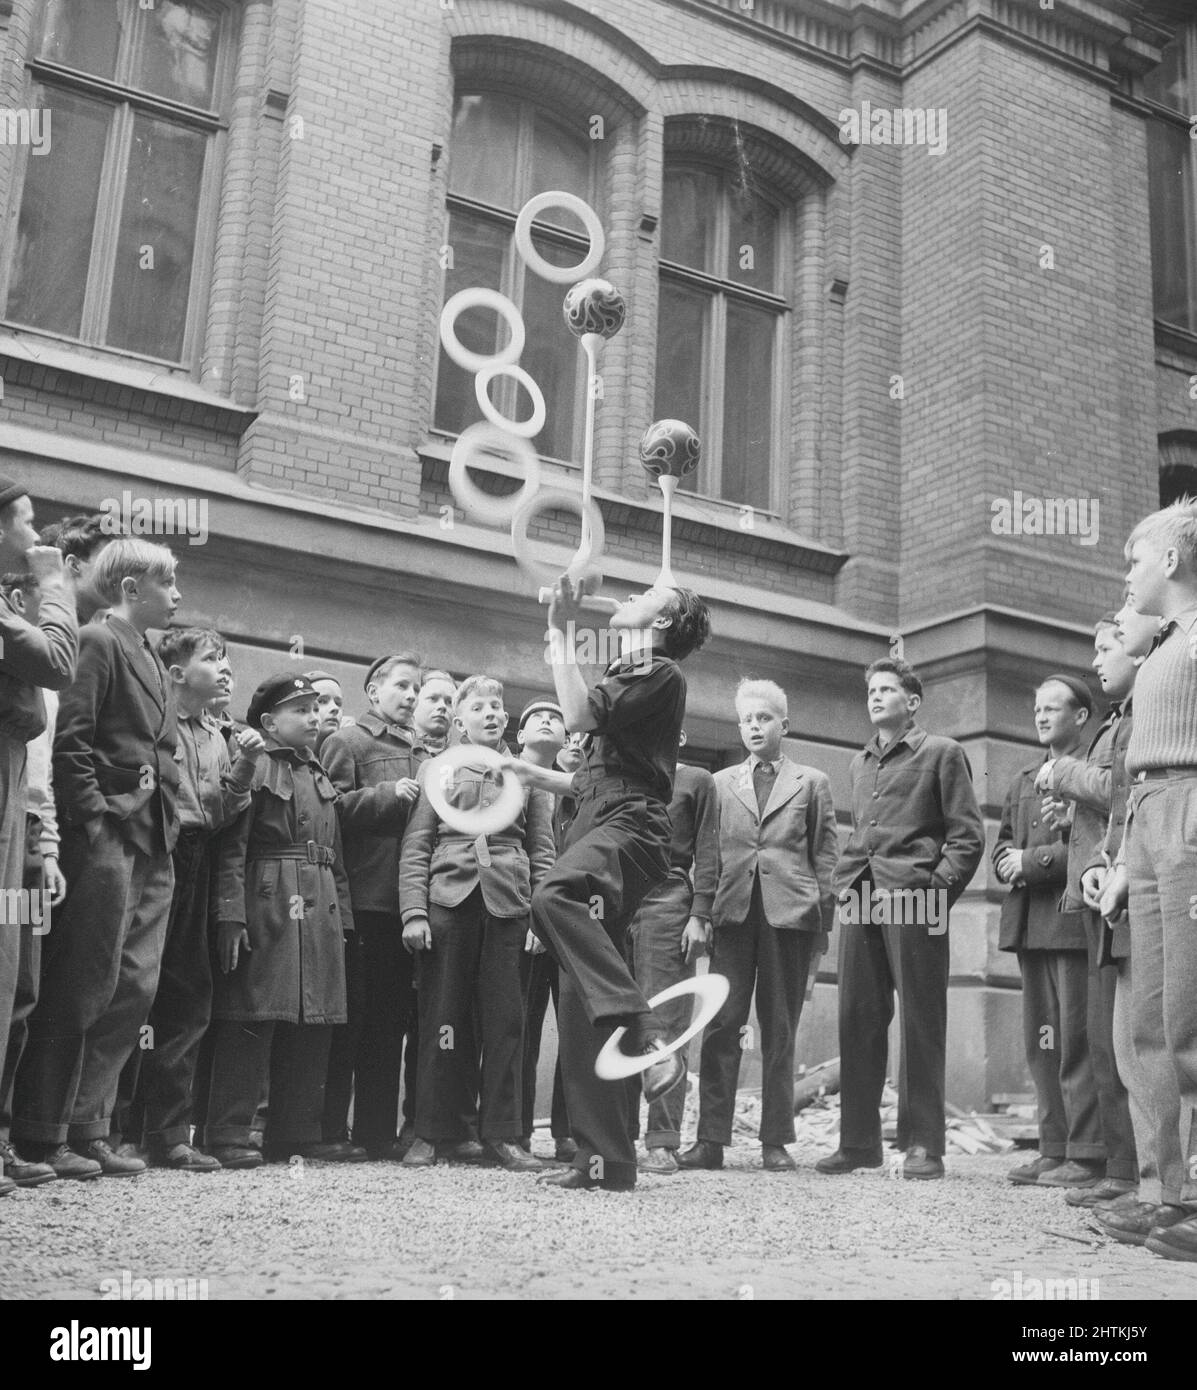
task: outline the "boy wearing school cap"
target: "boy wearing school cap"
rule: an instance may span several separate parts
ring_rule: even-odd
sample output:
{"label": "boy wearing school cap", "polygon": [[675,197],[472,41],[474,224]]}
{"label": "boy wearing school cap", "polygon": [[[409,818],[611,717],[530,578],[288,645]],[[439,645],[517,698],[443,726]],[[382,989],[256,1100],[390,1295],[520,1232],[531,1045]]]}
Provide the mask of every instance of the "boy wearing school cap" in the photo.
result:
{"label": "boy wearing school cap", "polygon": [[356,929],[346,944],[349,1025],[334,1036],[324,1115],[326,1140],[347,1140],[349,1103],[353,1097],[353,1139],[375,1159],[404,1157],[396,1132],[405,1029],[414,1022],[413,957],[403,949],[398,887],[399,854],[408,815],[419,790],[416,771],[428,755],[412,733],[412,715],[422,677],[420,658],[403,652],[381,656],[369,667],[364,684],[370,711],[328,736],[320,756],[340,796],[339,811]]}
{"label": "boy wearing school cap", "polygon": [[266,751],[254,770],[250,804],[225,832],[218,857],[216,920],[218,973],[214,982],[211,1071],[204,1145],[226,1168],[257,1167],[264,1153],[251,1139],[252,1121],[268,1077],[271,1097],[264,1146],[269,1157],[301,1156],[322,1161],[360,1161],[365,1150],[322,1140],[322,1110],[333,1026],[347,1022],[343,935],[353,924],[334,787],[313,754],[319,723],[317,693],[309,679],[288,673],[269,677],[254,693],[246,719],[264,735]]}
{"label": "boy wearing school cap", "polygon": [[1094,1075],[1087,1034],[1088,969],[1084,912],[1069,904],[1070,836],[1077,834],[1053,799],[1046,802],[1035,781],[1045,766],[1075,763],[1081,769],[1094,702],[1084,683],[1070,676],[1052,675],[1035,690],[1034,723],[1040,744],[1048,755],[1020,771],[1008,793],[992,859],[997,879],[1012,886],[1001,911],[1000,949],[1017,953],[1023,985],[1022,1002],[1025,1056],[1038,1098],[1039,1155],[1009,1171],[1007,1177],[1015,1185],[1084,1186],[1104,1156]]}

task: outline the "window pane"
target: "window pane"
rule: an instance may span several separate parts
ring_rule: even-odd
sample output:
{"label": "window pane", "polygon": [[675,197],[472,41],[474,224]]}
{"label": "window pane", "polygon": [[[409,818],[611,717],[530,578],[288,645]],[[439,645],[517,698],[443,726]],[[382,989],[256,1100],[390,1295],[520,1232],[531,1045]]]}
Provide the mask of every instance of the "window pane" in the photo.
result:
{"label": "window pane", "polygon": [[772,398],[773,392],[773,348],[777,318],[769,311],[728,302],[727,310],[726,375],[725,390],[721,496],[726,500],[766,509],[771,506]]}
{"label": "window pane", "polygon": [[1161,63],[1144,77],[1144,92],[1149,99],[1183,114],[1189,114],[1192,97],[1188,90],[1186,75],[1185,50],[1186,36],[1184,32],[1164,49]]}
{"label": "window pane", "polygon": [[98,104],[53,89],[35,88],[34,99],[38,106],[52,106],[52,139],[48,154],[28,155],[6,316],[21,323],[72,336],[80,333],[93,236],[98,192],[109,122],[109,111]]}
{"label": "window pane", "polygon": [[1193,313],[1194,287],[1192,280],[1194,189],[1192,185],[1192,163],[1191,144],[1187,130],[1159,120],[1148,123],[1149,174],[1154,310],[1158,319],[1197,331]]}
{"label": "window pane", "polygon": [[121,35],[118,0],[48,0],[40,54],[44,59],[110,79],[114,76]]}
{"label": "window pane", "polygon": [[[662,279],[661,285],[653,419],[680,418],[702,434],[704,391],[703,367],[708,349],[709,296]],[[697,475],[693,473],[679,485],[683,488],[694,489],[697,485]]]}
{"label": "window pane", "polygon": [[516,212],[515,175],[519,125],[519,103],[505,97],[475,94],[460,96],[456,99],[450,149],[449,183],[451,191],[465,197]]}
{"label": "window pane", "polygon": [[[477,286],[501,289],[504,257],[509,234],[504,229],[486,221],[455,213],[450,220],[449,242],[453,255],[453,263],[445,274],[445,300],[462,289]],[[474,374],[455,365],[442,350],[440,354],[434,419],[437,428],[456,433],[481,418],[474,392]],[[456,335],[467,349],[481,353],[491,353],[508,340],[506,327],[492,310],[472,309],[459,316],[456,323]],[[500,400],[495,382],[496,401]]]}
{"label": "window pane", "polygon": [[730,219],[727,276],[732,280],[768,292],[774,292],[778,214],[765,200],[732,187],[730,191],[729,202]]}
{"label": "window pane", "polygon": [[143,12],[144,26],[135,85],[178,102],[206,107],[211,105],[218,47],[220,13],[192,0],[156,0],[154,7]]}
{"label": "window pane", "polygon": [[[519,363],[539,385],[545,397],[547,414],[546,425],[533,442],[539,453],[565,459],[574,459],[574,425],[579,369],[579,346],[563,320],[562,309],[565,287],[551,283],[530,272],[525,275],[523,311],[526,329],[526,345]],[[575,250],[556,246],[541,238],[533,238],[534,247],[552,265],[567,265],[577,262],[578,254]],[[510,402],[502,408],[507,412],[514,410],[523,419],[531,409],[526,394],[520,389],[518,406]]]}
{"label": "window pane", "polygon": [[112,345],[176,361],[182,353],[195,245],[197,214],[207,140],[203,134],[139,115],[134,124],[116,258],[107,340]]}
{"label": "window pane", "polygon": [[[525,198],[549,190],[569,192],[589,203],[591,199],[590,176],[592,143],[588,136],[581,136],[569,131],[542,113],[537,113],[534,119],[534,143],[530,183],[525,192]],[[542,221],[581,233],[584,229],[580,221],[572,216],[553,209],[547,209]]]}
{"label": "window pane", "polygon": [[720,181],[716,174],[683,168],[665,171],[662,218],[662,257],[668,261],[705,271],[714,270],[711,263],[714,253],[714,225]]}

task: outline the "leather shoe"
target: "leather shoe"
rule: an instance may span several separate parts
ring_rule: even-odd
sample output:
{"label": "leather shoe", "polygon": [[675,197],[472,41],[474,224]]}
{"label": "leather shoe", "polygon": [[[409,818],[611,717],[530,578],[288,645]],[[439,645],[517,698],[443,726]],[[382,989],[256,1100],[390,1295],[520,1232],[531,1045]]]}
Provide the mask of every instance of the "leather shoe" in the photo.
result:
{"label": "leather shoe", "polygon": [[223,1167],[218,1159],[210,1154],[204,1153],[187,1143],[180,1142],[176,1144],[151,1151],[150,1161],[153,1166],[166,1168],[178,1171],[204,1173],[218,1171]]}
{"label": "leather shoe", "polygon": [[1160,1205],[1137,1201],[1120,1209],[1095,1209],[1092,1214],[1099,1230],[1122,1243],[1144,1246],[1152,1232],[1188,1220],[1190,1213],[1184,1208],[1173,1205]]}
{"label": "leather shoe", "polygon": [[1146,1249],[1165,1258],[1178,1261],[1197,1262],[1197,1212],[1187,1208],[1184,1220],[1164,1225],[1158,1223],[1151,1229],[1146,1242]]}
{"label": "leather shoe", "polygon": [[1063,1164],[1041,1175],[1037,1181],[1036,1186],[1063,1188],[1094,1188],[1104,1179],[1104,1162],[1087,1160],[1066,1160]]}
{"label": "leather shoe", "polygon": [[680,1170],[718,1170],[723,1168],[723,1145],[711,1141],[699,1140],[688,1149],[678,1154],[677,1165]]}
{"label": "leather shoe", "polygon": [[846,1174],[861,1168],[878,1168],[882,1166],[883,1160],[881,1153],[876,1151],[847,1150],[842,1148],[816,1161],[815,1170],[823,1174],[834,1175]]}
{"label": "leather shoe", "polygon": [[206,1151],[216,1159],[222,1168],[234,1170],[246,1170],[260,1167],[264,1161],[262,1151],[256,1147],[241,1145],[214,1145]]}
{"label": "leather shoe", "polygon": [[1113,1202],[1116,1198],[1137,1192],[1137,1185],[1127,1180],[1107,1178],[1093,1188],[1078,1188],[1065,1193],[1066,1204],[1080,1208],[1092,1208]]}
{"label": "leather shoe", "polygon": [[17,1183],[11,1179],[4,1177],[0,1177],[0,1198],[5,1197],[17,1190]]}
{"label": "leather shoe", "polygon": [[101,1177],[103,1171],[100,1163],[81,1155],[64,1143],[57,1145],[48,1145],[42,1156],[42,1162],[51,1167],[60,1179],[88,1180]]}
{"label": "leather shoe", "polygon": [[491,1141],[484,1146],[486,1159],[489,1163],[496,1163],[509,1172],[541,1172],[545,1165],[538,1159],[526,1152],[515,1143],[508,1141]]}
{"label": "leather shoe", "polygon": [[438,1160],[435,1146],[430,1142],[421,1138],[416,1138],[402,1160],[403,1166],[414,1168],[421,1168],[434,1166]]}
{"label": "leather shoe", "polygon": [[0,1175],[11,1180],[17,1187],[33,1187],[57,1179],[58,1175],[50,1165],[45,1163],[27,1161],[17,1152],[11,1143],[5,1140],[0,1142]]}
{"label": "leather shoe", "polygon": [[647,1148],[645,1156],[639,1159],[637,1167],[641,1172],[658,1175],[672,1175],[679,1170],[679,1160],[675,1150],[664,1146],[652,1146]]}
{"label": "leather shoe", "polygon": [[1011,1169],[1007,1174],[1007,1180],[1017,1185],[1037,1185],[1040,1176],[1062,1166],[1064,1160],[1058,1157],[1040,1156],[1034,1160]]}
{"label": "leather shoe", "polygon": [[289,1146],[270,1146],[274,1153],[285,1160],[297,1154],[306,1161],[336,1163],[354,1163],[367,1161],[369,1157],[367,1150],[344,1139],[334,1141],[317,1141]]}
{"label": "leather shoe", "polygon": [[390,1141],[380,1144],[366,1146],[368,1156],[371,1161],[387,1161],[400,1162],[411,1148],[410,1144],[403,1144],[396,1138]]}
{"label": "leather shoe", "polygon": [[149,1166],[151,1161],[151,1156],[148,1149],[132,1141],[125,1141],[115,1147],[115,1152],[119,1157],[139,1159]]}
{"label": "leather shoe", "polygon": [[906,1152],[901,1171],[903,1179],[930,1180],[944,1178],[944,1165],[941,1157],[929,1155],[925,1147],[920,1145],[910,1146]]}
{"label": "leather shoe", "polygon": [[485,1152],[481,1143],[475,1139],[465,1141],[437,1143],[436,1148],[436,1157],[444,1161],[472,1164],[482,1164],[485,1160]]}
{"label": "leather shoe", "polygon": [[783,1146],[762,1145],[762,1168],[767,1171],[784,1171],[795,1170],[797,1166],[794,1160]]}
{"label": "leather shoe", "polygon": [[571,1138],[565,1138],[555,1141],[555,1159],[559,1162],[571,1163],[577,1155],[577,1145]]}
{"label": "leather shoe", "polygon": [[684,1080],[686,1073],[686,1065],[679,1052],[665,1053],[665,1045],[661,1039],[655,1038],[643,1048],[643,1055],[658,1053],[664,1054],[659,1061],[655,1062],[642,1074],[641,1081],[644,1098],[649,1104],[659,1099]]}
{"label": "leather shoe", "polygon": [[571,1167],[562,1171],[551,1173],[541,1178],[541,1184],[562,1190],[575,1191],[600,1189],[604,1190],[625,1192],[634,1190],[636,1178],[611,1178],[593,1179],[581,1170]]}
{"label": "leather shoe", "polygon": [[147,1164],[141,1159],[118,1155],[107,1139],[94,1139],[75,1149],[81,1156],[99,1164],[102,1176],[119,1177],[131,1177],[140,1175],[147,1171]]}

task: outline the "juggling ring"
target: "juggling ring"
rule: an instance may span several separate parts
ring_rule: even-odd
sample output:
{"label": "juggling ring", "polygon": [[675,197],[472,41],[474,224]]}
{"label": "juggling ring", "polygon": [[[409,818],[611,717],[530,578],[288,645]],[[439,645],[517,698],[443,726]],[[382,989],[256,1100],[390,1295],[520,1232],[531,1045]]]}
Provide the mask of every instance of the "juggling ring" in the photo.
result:
{"label": "juggling ring", "polygon": [[[451,494],[472,521],[478,524],[508,525],[518,510],[538,492],[540,481],[540,459],[528,440],[491,423],[477,422],[463,431],[454,445],[449,464],[448,484]],[[483,456],[489,445],[490,451],[511,454],[524,469],[525,477],[521,490],[509,495],[497,496],[481,491],[469,477],[468,469],[472,466],[482,468],[486,466]]]}
{"label": "juggling ring", "polygon": [[[500,428],[523,438],[531,438],[541,431],[546,421],[546,403],[541,389],[527,371],[515,365],[494,363],[478,370],[475,377],[475,393],[480,409],[490,422]],[[497,376],[510,376],[522,385],[528,393],[532,402],[532,414],[526,421],[516,421],[503,416],[494,405],[489,394],[490,381]]]}
{"label": "juggling ring", "polygon": [[560,575],[560,566],[536,560],[531,554],[527,532],[531,521],[538,513],[559,508],[575,512],[589,521],[588,535],[584,529],[579,549],[565,570],[576,581],[582,577],[602,579],[596,564],[605,547],[605,531],[601,513],[595,502],[583,503],[579,494],[557,489],[538,493],[520,508],[512,522],[512,540],[515,559],[521,570],[538,588],[553,585]]}
{"label": "juggling ring", "polygon": [[625,1027],[616,1028],[599,1053],[594,1066],[595,1075],[604,1080],[619,1080],[643,1072],[666,1056],[676,1052],[708,1025],[727,999],[731,987],[726,976],[708,973],[676,984],[657,994],[648,1001],[650,1009],[687,994],[693,994],[701,1001],[697,1016],[682,1034],[663,1048],[644,1054],[629,1056],[619,1050],[619,1042],[627,1031]]}
{"label": "juggling ring", "polygon": [[[445,304],[442,310],[439,328],[441,342],[447,354],[457,365],[470,372],[478,372],[490,367],[498,367],[514,363],[519,359],[525,345],[526,331],[520,311],[511,300],[497,291],[484,287],[470,287],[455,293]],[[481,354],[466,348],[457,338],[455,330],[456,319],[464,312],[477,307],[494,309],[507,322],[511,335],[509,343],[499,353]]]}
{"label": "juggling ring", "polygon": [[[605,236],[597,214],[583,199],[564,191],[549,191],[531,197],[521,208],[515,226],[515,245],[526,266],[539,276],[553,283],[571,284],[589,277],[600,264],[605,247]],[[572,267],[557,267],[544,260],[531,241],[531,224],[537,214],[549,206],[574,213],[583,223],[590,241],[590,249],[584,260]]]}
{"label": "juggling ring", "polygon": [[508,769],[503,770],[503,786],[498,800],[484,808],[464,809],[451,805],[448,801],[441,781],[445,771],[464,765],[483,766],[489,769],[502,767],[503,759],[496,750],[480,745],[460,744],[449,748],[426,764],[421,774],[421,785],[430,803],[441,820],[460,833],[473,837],[495,834],[509,827],[516,819],[524,804],[524,787],[515,774]]}

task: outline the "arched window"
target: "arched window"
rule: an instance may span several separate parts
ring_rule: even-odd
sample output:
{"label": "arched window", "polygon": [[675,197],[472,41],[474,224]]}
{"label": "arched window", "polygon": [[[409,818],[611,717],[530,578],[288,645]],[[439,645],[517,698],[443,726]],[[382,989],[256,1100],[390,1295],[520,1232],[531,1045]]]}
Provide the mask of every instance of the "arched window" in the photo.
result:
{"label": "arched window", "polygon": [[1144,93],[1155,109],[1155,117],[1148,122],[1148,137],[1154,310],[1156,318],[1197,334],[1197,141],[1191,138],[1193,113],[1197,111],[1197,25],[1189,25],[1164,51],[1162,62],[1145,77]]}
{"label": "arched window", "polygon": [[703,441],[703,459],[698,472],[685,485],[705,494],[767,510],[775,505],[780,440],[776,414],[780,398],[779,369],[788,309],[783,249],[786,233],[785,214],[743,167],[735,169],[686,155],[666,159],[661,233],[660,296],[654,417],[680,417],[698,429]]}
{"label": "arched window", "polygon": [[[190,0],[158,0],[150,7],[133,0],[47,0],[28,66],[30,139],[22,141],[17,179],[21,192],[10,233],[3,298],[5,318],[14,324],[172,362],[191,358],[198,345],[200,320],[196,268],[214,212],[217,178],[214,144],[224,124],[219,113],[233,47],[232,14],[222,5]],[[43,120],[44,148],[34,139]]]}
{"label": "arched window", "polygon": [[[526,268],[514,248],[514,226],[519,209],[535,193],[558,189],[575,194],[599,211],[595,194],[595,144],[582,117],[574,128],[531,102],[498,93],[457,92],[449,158],[448,228],[444,258],[446,299],[464,287],[484,286],[502,291],[520,308],[526,326],[526,346],[519,362],[542,389],[547,407],[547,423],[534,442],[540,453],[567,460],[575,455],[585,387],[578,344],[564,324],[561,307],[566,287],[546,281]],[[451,362],[442,350],[439,361],[434,420],[436,428],[457,434],[480,416],[474,392],[474,377]],[[534,225],[533,244],[547,262],[564,266],[581,262],[589,245],[580,221],[551,207]],[[481,354],[496,351],[506,340],[507,331],[492,311],[472,310],[458,319],[457,335],[466,347]],[[490,386],[495,405],[510,418],[527,416],[527,402],[518,401],[516,383],[499,377]]]}

